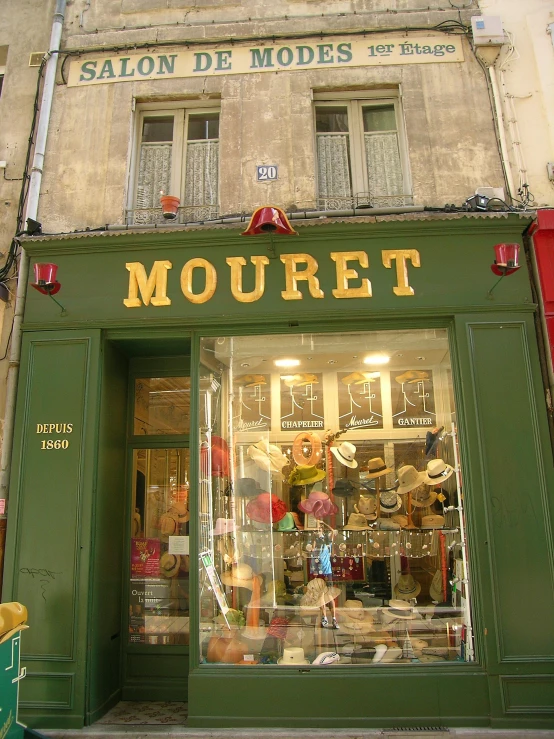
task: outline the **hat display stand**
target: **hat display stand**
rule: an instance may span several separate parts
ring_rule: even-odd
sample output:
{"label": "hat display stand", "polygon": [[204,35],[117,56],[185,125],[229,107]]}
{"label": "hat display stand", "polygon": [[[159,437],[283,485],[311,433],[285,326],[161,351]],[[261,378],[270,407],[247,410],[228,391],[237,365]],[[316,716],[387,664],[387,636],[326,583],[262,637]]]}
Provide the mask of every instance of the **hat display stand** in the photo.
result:
{"label": "hat display stand", "polygon": [[412,517],[413,508],[412,505],[411,491],[409,491],[408,494],[407,508],[408,524],[403,528],[407,530],[413,530],[418,528],[414,523]]}

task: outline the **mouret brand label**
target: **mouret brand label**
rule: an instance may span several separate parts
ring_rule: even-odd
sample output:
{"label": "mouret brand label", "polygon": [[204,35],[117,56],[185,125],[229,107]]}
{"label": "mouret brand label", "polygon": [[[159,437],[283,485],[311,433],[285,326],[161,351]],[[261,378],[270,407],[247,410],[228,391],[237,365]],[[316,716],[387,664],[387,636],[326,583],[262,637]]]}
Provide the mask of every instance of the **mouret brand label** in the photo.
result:
{"label": "mouret brand label", "polygon": [[[213,297],[220,279],[228,279],[233,299],[242,303],[256,302],[264,295],[266,283],[266,268],[270,261],[266,255],[249,257],[254,269],[254,287],[252,291],[243,292],[243,269],[253,270],[244,257],[226,257],[229,269],[225,275],[219,274],[211,262],[203,258],[192,258],[181,268],[180,279],[181,292],[185,299],[194,304],[206,303]],[[127,308],[138,308],[144,305],[161,306],[171,305],[173,296],[167,295],[168,271],[174,268],[169,260],[154,261],[148,275],[145,265],[140,262],[125,263],[129,274],[128,296],[122,300]],[[281,298],[286,301],[301,300],[308,297],[319,299],[326,297],[317,276],[319,263],[312,255],[303,253],[280,254],[283,266],[281,274],[282,283]],[[372,297],[372,285],[370,279],[357,271],[369,269],[369,258],[365,251],[347,251],[343,252],[330,252],[329,257],[335,264],[336,281],[331,293],[333,297],[339,299]],[[420,268],[420,255],[417,249],[394,249],[381,251],[382,266],[388,269],[396,268],[396,285],[391,288],[396,296],[412,296],[416,293],[409,283],[408,264],[416,268]],[[196,269],[201,275],[202,290],[193,291],[193,276]],[[299,289],[299,285],[304,286],[305,293]]]}
{"label": "mouret brand label", "polygon": [[291,42],[287,44],[270,43],[258,46],[233,46],[160,53],[148,50],[141,54],[123,54],[108,56],[76,59],[71,62],[68,80],[68,87],[118,82],[230,74],[242,74],[323,68],[395,65],[446,62],[462,62],[464,58],[461,37],[440,35],[433,36],[360,37],[346,39],[342,38],[319,39],[313,42]]}

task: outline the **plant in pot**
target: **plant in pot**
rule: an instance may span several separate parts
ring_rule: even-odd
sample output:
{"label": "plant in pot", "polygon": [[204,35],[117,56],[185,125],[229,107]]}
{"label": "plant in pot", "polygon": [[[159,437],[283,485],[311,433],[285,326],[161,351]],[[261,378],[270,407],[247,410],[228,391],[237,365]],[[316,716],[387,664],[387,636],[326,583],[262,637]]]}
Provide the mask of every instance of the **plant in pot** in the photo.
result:
{"label": "plant in pot", "polygon": [[180,198],[175,196],[169,195],[165,195],[162,190],[160,193],[160,202],[161,204],[163,217],[168,220],[174,220],[177,218],[178,210],[180,203]]}

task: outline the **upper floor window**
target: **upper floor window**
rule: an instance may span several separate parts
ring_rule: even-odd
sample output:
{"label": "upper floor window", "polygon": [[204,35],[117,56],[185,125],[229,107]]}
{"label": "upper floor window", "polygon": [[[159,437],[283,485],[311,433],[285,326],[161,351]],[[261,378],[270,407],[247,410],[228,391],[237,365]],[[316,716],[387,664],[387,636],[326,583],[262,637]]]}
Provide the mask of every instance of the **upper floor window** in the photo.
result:
{"label": "upper floor window", "polygon": [[357,207],[376,207],[399,206],[412,204],[406,151],[398,100],[394,99],[351,99],[345,96],[331,97],[315,94],[315,120],[318,178],[318,207],[328,210]]}
{"label": "upper floor window", "polygon": [[140,113],[137,147],[132,177],[133,183],[129,222],[145,224],[164,221],[159,201],[161,193],[179,197],[181,201],[177,221],[182,223],[215,218],[218,214],[219,148],[219,110],[212,108],[180,108],[172,110],[145,110]]}

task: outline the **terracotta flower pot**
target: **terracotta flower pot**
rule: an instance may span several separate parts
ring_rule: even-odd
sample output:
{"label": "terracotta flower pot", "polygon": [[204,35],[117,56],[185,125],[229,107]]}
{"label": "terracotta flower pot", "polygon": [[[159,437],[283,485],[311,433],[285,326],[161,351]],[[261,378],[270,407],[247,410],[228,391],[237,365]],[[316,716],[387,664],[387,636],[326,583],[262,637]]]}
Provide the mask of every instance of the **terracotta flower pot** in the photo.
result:
{"label": "terracotta flower pot", "polygon": [[171,220],[176,219],[179,205],[180,205],[180,199],[177,197],[168,195],[164,195],[160,197],[162,212],[165,219]]}

